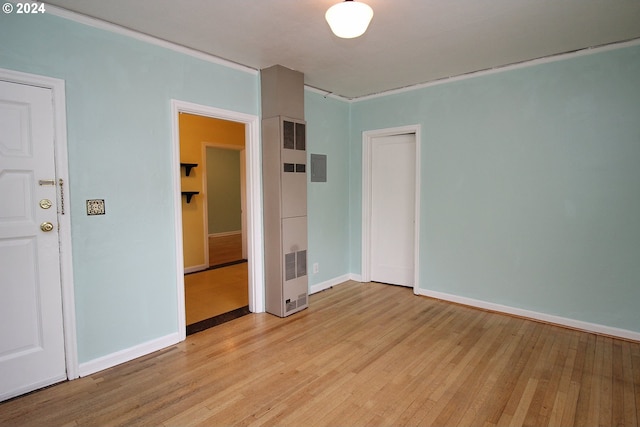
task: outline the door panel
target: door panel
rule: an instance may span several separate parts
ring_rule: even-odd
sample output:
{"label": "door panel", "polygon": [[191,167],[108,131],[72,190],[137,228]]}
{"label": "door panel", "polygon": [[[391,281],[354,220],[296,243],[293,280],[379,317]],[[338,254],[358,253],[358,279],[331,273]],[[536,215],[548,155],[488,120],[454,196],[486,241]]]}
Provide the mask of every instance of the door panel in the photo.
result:
{"label": "door panel", "polygon": [[[0,400],[30,391],[66,378],[62,311],[57,211],[57,194],[55,182],[53,111],[51,90],[27,85],[0,81],[0,201],[0,308]],[[47,222],[53,225],[52,231],[43,231],[40,225]],[[40,206],[40,200],[49,200],[51,207],[45,208]]]}
{"label": "door panel", "polygon": [[416,161],[415,134],[405,134],[373,138],[371,149],[371,280],[386,283],[412,287],[414,283],[415,202]]}

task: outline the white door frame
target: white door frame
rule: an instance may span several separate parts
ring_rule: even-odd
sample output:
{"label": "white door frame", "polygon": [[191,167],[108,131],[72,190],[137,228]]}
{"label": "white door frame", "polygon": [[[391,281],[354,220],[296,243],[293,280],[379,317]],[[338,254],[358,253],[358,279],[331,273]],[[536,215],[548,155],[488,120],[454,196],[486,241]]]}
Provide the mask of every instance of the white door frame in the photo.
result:
{"label": "white door frame", "polygon": [[421,129],[420,125],[410,125],[407,126],[367,131],[364,131],[362,135],[363,148],[362,155],[363,162],[362,173],[362,246],[361,250],[362,260],[362,282],[369,282],[371,278],[371,198],[372,146],[374,138],[406,134],[415,134],[415,200],[414,249],[414,294],[418,295],[419,283],[419,248],[420,212],[420,145],[421,138],[420,133]]}
{"label": "white door frame", "polygon": [[[71,210],[71,193],[69,189],[68,162],[67,149],[65,81],[60,79],[4,69],[0,68],[0,80],[50,89],[53,97],[55,166],[56,172],[56,181],[63,179],[64,207],[64,213],[59,209],[57,217],[59,226],[60,274],[64,336],[64,341],[66,364],[66,375],[69,380],[79,377],[74,290],[73,275],[71,228],[70,214]],[[58,188],[58,198],[61,192]]]}
{"label": "white door frame", "polygon": [[247,171],[246,164],[246,148],[243,148],[240,152],[240,163],[241,185],[241,226],[242,234],[241,238],[242,246],[242,259],[247,259],[247,200],[246,181],[247,183],[246,175]]}
{"label": "white door frame", "polygon": [[249,308],[251,312],[265,312],[264,260],[264,249],[262,225],[262,202],[261,195],[262,185],[260,149],[260,121],[258,116],[172,99],[171,106],[173,145],[172,166],[175,222],[174,226],[176,249],[176,280],[178,300],[178,318],[180,339],[184,340],[186,336],[186,325],[184,283],[184,270],[182,228],[182,207],[180,163],[179,115],[181,112],[241,123],[245,124],[245,147],[247,155],[246,181],[247,185],[247,200],[248,222],[247,232],[248,244]]}

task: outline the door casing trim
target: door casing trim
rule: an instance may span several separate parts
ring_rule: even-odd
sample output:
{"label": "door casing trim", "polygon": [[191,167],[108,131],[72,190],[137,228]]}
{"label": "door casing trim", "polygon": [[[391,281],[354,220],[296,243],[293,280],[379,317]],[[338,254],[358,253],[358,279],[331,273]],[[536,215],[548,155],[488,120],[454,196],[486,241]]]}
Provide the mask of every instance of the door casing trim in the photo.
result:
{"label": "door casing trim", "polygon": [[79,378],[74,282],[72,254],[71,223],[70,219],[71,205],[71,192],[69,188],[66,107],[65,81],[61,79],[0,68],[0,80],[8,82],[22,84],[50,89],[52,94],[54,121],[54,140],[56,180],[62,179],[64,187],[64,215],[59,210],[57,217],[59,228],[60,270],[65,357],[66,361],[66,375],[69,380]]}
{"label": "door casing trim", "polygon": [[172,137],[172,167],[174,202],[176,261],[176,270],[178,329],[180,340],[184,340],[186,336],[186,324],[184,282],[184,271],[182,225],[182,207],[180,161],[179,115],[181,112],[241,123],[245,124],[246,177],[248,261],[249,291],[249,311],[256,313],[265,311],[264,266],[264,251],[262,223],[262,188],[260,138],[260,120],[258,116],[172,99],[171,103]]}
{"label": "door casing trim", "polygon": [[366,131],[362,133],[362,205],[361,277],[362,282],[369,282],[371,278],[371,201],[372,145],[375,138],[406,134],[413,134],[415,138],[415,205],[414,244],[414,282],[413,291],[417,296],[419,287],[419,261],[420,213],[420,179],[421,175],[420,164],[421,126],[418,124],[398,127]]}

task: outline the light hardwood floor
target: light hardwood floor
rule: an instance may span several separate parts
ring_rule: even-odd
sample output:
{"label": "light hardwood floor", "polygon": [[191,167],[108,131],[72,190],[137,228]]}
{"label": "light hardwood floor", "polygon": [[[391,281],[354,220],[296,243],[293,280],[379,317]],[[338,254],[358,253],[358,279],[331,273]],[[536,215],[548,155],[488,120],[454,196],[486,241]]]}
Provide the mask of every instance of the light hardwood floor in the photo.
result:
{"label": "light hardwood floor", "polygon": [[[244,307],[248,305],[248,263],[243,263],[185,275],[185,300],[186,324],[190,325]],[[209,236],[209,265],[213,266],[237,261],[242,259],[242,247],[241,234],[226,236]]]}
{"label": "light hardwood floor", "polygon": [[185,290],[186,324],[190,325],[203,320],[229,312],[248,305],[248,263],[243,263],[215,269],[185,275]]}
{"label": "light hardwood floor", "polygon": [[234,235],[222,236],[208,236],[209,254],[209,265],[214,266],[231,262],[237,261],[242,259],[242,234],[232,234]]}
{"label": "light hardwood floor", "polygon": [[412,295],[411,289],[385,285],[348,282],[310,297],[310,308],[283,319],[267,314],[251,314],[191,336],[176,346],[81,379],[62,384],[0,404],[0,425],[90,426],[95,425],[215,426],[222,425],[341,426],[381,425],[460,426],[553,426],[638,425],[640,402],[640,344],[547,325]]}

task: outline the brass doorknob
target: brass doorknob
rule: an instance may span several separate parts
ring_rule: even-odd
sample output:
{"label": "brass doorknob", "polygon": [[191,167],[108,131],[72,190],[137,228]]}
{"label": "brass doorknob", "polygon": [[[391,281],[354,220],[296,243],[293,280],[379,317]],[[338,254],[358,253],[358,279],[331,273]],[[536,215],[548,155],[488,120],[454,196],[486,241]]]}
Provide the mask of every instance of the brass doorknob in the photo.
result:
{"label": "brass doorknob", "polygon": [[43,222],[40,226],[41,230],[45,232],[49,232],[53,230],[54,227],[52,223],[50,222]]}

